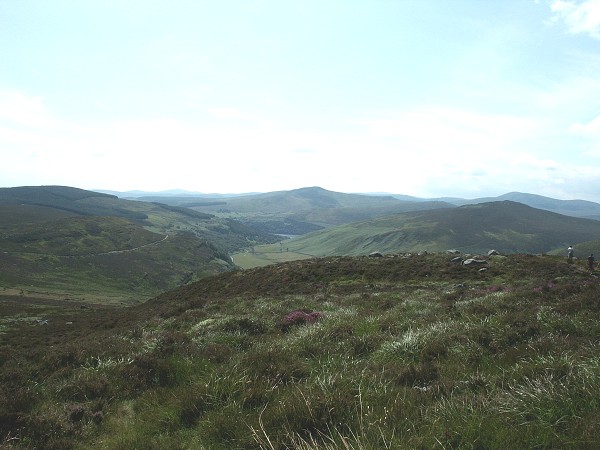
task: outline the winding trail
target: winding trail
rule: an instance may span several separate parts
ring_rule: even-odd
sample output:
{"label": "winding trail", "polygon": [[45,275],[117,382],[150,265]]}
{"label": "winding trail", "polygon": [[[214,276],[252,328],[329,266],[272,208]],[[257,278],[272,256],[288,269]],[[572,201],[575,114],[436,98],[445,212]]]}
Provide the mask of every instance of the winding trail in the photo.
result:
{"label": "winding trail", "polygon": [[159,244],[165,241],[170,237],[167,233],[162,239],[133,248],[120,250],[112,250],[114,251],[96,253],[77,255],[59,255],[48,253],[26,252],[14,252],[4,251],[3,254],[15,254],[47,256],[51,256],[61,258],[80,258],[93,257],[118,254],[131,252],[139,250],[146,247]]}
{"label": "winding trail", "polygon": [[170,237],[167,233],[163,238],[157,241],[139,246],[131,249],[117,250],[106,252],[94,254],[86,255],[84,256],[97,256],[123,253],[135,251],[149,246],[156,245],[165,241]]}

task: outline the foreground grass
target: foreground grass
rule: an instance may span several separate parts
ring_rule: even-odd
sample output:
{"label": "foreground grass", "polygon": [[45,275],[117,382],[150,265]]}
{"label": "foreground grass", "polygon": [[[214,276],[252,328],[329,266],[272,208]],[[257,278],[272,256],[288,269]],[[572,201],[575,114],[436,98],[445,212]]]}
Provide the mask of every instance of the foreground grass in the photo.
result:
{"label": "foreground grass", "polygon": [[3,445],[9,448],[94,448],[117,449],[148,448],[266,449],[531,448],[594,448],[600,446],[600,317],[598,280],[576,265],[568,265],[559,257],[519,255],[489,259],[486,270],[451,263],[448,254],[381,258],[331,258],[294,262],[217,276],[158,297],[141,306],[118,310],[84,311],[68,325],[41,326],[25,320],[12,322],[0,337],[0,428]]}

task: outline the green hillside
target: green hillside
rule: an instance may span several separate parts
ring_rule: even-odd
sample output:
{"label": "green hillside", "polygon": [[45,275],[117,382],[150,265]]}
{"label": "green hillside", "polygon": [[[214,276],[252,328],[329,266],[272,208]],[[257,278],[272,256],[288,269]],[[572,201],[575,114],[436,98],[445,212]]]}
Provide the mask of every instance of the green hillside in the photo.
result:
{"label": "green hillside", "polygon": [[[468,253],[484,253],[491,249],[506,253],[541,253],[560,248],[565,248],[572,243],[588,241],[600,235],[600,222],[594,220],[575,218],[533,208],[512,201],[504,201],[463,206],[456,208],[405,213],[336,227],[287,240],[283,245],[287,251],[317,256],[336,255],[365,255],[372,252],[393,253],[408,252],[458,250]],[[261,251],[277,251],[278,247],[261,248]]]}
{"label": "green hillside", "polygon": [[446,253],[378,258],[338,257],[300,261],[217,275],[161,295],[144,304],[127,308],[98,306],[82,309],[54,302],[16,297],[0,301],[0,448],[77,449],[443,449],[588,449],[600,447],[600,319],[598,278],[579,265],[554,256],[512,255],[487,258],[483,268],[454,264]]}
{"label": "green hillside", "polygon": [[[596,259],[596,260],[600,261],[600,242],[599,238],[594,240],[574,243],[574,258],[579,259],[586,260],[590,254],[594,254]],[[568,251],[564,248],[558,248],[549,252],[549,254],[566,257]]]}
{"label": "green hillside", "polygon": [[64,186],[25,186],[10,188],[0,188],[0,205],[26,205],[48,207],[56,211],[61,211],[78,215],[115,216],[138,220],[145,219],[146,215],[133,205],[126,206],[124,202],[115,196]]}
{"label": "green hillside", "polygon": [[429,202],[403,201],[390,196],[381,196],[339,193],[315,187],[292,190],[214,199],[182,197],[141,197],[140,200],[158,201],[224,217],[233,218],[268,233],[291,235],[298,235],[333,226],[401,212],[454,207],[444,202]]}
{"label": "green hillside", "polygon": [[115,196],[59,186],[0,188],[0,295],[22,294],[56,298],[70,297],[95,302],[140,302],[153,295],[211,274],[234,269],[228,253],[252,244],[273,242],[275,238],[230,219],[223,219],[186,208],[146,202],[122,200]]}
{"label": "green hillside", "polygon": [[55,220],[51,222],[31,223],[24,223],[13,226],[2,226],[0,237],[0,250],[11,253],[23,253],[42,254],[50,256],[79,256],[123,250],[127,250],[159,241],[165,236],[147,230],[125,219],[114,217],[77,216]]}

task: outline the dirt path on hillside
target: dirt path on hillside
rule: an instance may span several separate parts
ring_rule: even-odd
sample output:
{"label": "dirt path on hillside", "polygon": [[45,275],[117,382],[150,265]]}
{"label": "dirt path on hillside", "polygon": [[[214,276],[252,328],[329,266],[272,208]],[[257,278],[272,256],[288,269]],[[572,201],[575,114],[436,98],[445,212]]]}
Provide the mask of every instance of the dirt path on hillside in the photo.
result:
{"label": "dirt path on hillside", "polygon": [[125,253],[135,251],[149,246],[156,245],[165,241],[169,238],[168,234],[161,239],[157,241],[133,248],[132,249],[116,250],[113,251],[100,253],[87,255],[85,256],[96,256],[114,254]]}
{"label": "dirt path on hillside", "polygon": [[167,233],[162,239],[130,249],[116,250],[105,252],[87,254],[77,255],[59,255],[48,253],[26,252],[14,252],[4,251],[3,254],[27,255],[50,256],[61,258],[81,258],[94,257],[115,254],[126,253],[136,251],[146,247],[159,244],[165,241],[170,237]]}

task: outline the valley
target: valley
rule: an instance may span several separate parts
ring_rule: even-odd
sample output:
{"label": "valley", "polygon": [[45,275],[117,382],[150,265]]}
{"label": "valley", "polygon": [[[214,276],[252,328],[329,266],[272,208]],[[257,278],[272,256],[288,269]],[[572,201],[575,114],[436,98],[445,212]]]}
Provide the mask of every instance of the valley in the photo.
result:
{"label": "valley", "polygon": [[234,269],[228,252],[250,245],[276,241],[275,237],[257,231],[236,222],[187,209],[152,203],[123,200],[114,196],[66,187],[50,186],[0,189],[0,285],[5,289],[16,290],[26,295],[44,296],[56,299],[76,298],[80,301],[126,305],[142,302],[156,294],[206,276]]}

